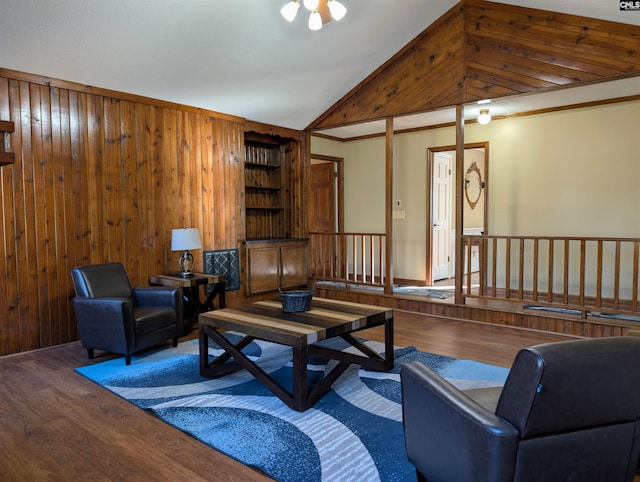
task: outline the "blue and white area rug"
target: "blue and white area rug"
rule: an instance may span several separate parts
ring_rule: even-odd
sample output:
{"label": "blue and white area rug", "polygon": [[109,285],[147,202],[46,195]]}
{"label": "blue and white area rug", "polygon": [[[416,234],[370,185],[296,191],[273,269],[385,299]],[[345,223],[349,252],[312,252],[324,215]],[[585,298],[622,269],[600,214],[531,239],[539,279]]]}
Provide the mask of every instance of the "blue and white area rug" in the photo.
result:
{"label": "blue and white area rug", "polygon": [[[302,413],[290,409],[244,370],[216,379],[203,378],[199,374],[198,340],[191,340],[174,347],[135,355],[130,367],[120,358],[80,368],[76,371],[141,408],[150,410],[166,422],[247,465],[256,467],[277,481],[415,481],[415,470],[407,460],[404,446],[399,369],[402,364],[414,360],[420,361],[462,389],[502,385],[509,370],[505,368],[421,352],[412,347],[396,350],[395,368],[388,372],[367,371],[353,365],[335,382],[331,390],[310,409]],[[291,348],[255,340],[243,351],[289,390],[291,385]],[[312,359],[308,365],[313,377],[321,378],[335,363]],[[376,342],[367,342],[373,349],[382,350],[384,345]],[[209,348],[212,356],[222,352],[214,345]]]}

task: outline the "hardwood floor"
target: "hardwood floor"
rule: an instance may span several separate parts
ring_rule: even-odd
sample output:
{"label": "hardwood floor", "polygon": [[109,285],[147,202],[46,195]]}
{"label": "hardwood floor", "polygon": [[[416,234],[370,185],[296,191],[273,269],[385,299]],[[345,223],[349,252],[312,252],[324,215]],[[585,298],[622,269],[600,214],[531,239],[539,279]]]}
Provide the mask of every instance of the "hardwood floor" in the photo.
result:
{"label": "hardwood floor", "polygon": [[[75,367],[103,361],[112,356],[108,355],[89,360],[79,342],[0,358],[0,479],[13,481],[34,480],[168,480],[265,481],[269,478],[221,454],[114,395],[74,372]],[[413,345],[422,350],[458,357],[468,358],[508,367],[518,349],[529,345],[572,338],[564,335],[433,317],[400,311],[395,311],[395,343],[399,346]],[[367,338],[382,340],[382,330],[376,328],[358,333]]]}

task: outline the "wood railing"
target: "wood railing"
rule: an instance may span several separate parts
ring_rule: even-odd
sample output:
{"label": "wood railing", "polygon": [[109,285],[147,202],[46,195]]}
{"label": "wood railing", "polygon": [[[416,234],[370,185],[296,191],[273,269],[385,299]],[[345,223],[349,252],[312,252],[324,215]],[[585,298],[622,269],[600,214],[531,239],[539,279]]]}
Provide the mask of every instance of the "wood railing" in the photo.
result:
{"label": "wood railing", "polygon": [[[637,313],[639,306],[638,276],[640,268],[640,238],[552,237],[526,236],[463,236],[464,263],[463,298],[477,298],[520,302],[548,307],[557,307],[579,311],[584,318],[592,311],[622,314]],[[478,271],[474,272],[471,265],[477,265]]]}
{"label": "wood railing", "polygon": [[355,285],[383,287],[387,279],[387,273],[385,255],[385,235],[373,233],[326,233],[310,232],[309,236],[310,242],[310,263],[313,280],[343,283],[347,286]]}
{"label": "wood railing", "polygon": [[[585,318],[591,311],[638,316],[640,292],[639,279],[640,265],[640,238],[551,237],[529,236],[463,236],[463,276],[460,295],[463,303],[470,298],[521,303],[577,311]],[[377,233],[323,233],[311,232],[310,237],[310,265],[313,280],[340,283],[346,287],[355,286],[385,287],[386,283],[393,284],[393,280],[389,280],[385,256],[386,235]]]}

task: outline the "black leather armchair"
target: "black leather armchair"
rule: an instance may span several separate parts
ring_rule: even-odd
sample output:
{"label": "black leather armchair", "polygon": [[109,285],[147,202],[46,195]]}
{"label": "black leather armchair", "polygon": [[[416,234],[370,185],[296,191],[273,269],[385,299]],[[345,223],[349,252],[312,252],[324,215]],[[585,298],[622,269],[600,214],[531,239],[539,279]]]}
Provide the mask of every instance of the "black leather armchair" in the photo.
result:
{"label": "black leather armchair", "polygon": [[175,347],[182,332],[182,294],[180,288],[154,287],[132,287],[124,267],[121,263],[106,263],[72,268],[72,275],[76,296],[73,301],[81,342],[86,349],[90,360],[94,355],[94,348],[125,355],[127,365],[130,365],[132,354],[151,347],[171,338]]}
{"label": "black leather armchair", "polygon": [[418,362],[407,363],[401,369],[403,416],[407,456],[417,469],[419,481],[545,481],[633,481],[640,454],[640,337],[626,336],[551,343],[523,349],[517,354],[503,388],[461,391]]}

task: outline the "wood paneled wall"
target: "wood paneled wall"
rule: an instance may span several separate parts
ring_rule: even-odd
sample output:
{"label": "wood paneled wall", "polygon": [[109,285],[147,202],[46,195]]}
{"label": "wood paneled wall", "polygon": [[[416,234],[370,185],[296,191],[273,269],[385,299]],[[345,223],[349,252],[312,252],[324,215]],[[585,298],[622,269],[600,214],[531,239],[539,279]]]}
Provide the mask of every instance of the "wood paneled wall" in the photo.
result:
{"label": "wood paneled wall", "polygon": [[[0,69],[0,119],[15,122],[15,132],[10,135],[10,151],[16,152],[16,163],[0,168],[1,221],[0,226],[2,287],[0,297],[0,355],[29,350],[76,340],[78,335],[72,306],[73,290],[69,269],[76,265],[113,261],[124,263],[134,285],[146,285],[150,275],[177,269],[179,253],[170,252],[171,229],[185,227],[199,227],[204,249],[236,248],[238,240],[244,239],[243,119],[200,110]],[[194,251],[197,266],[202,266],[202,250]]]}

